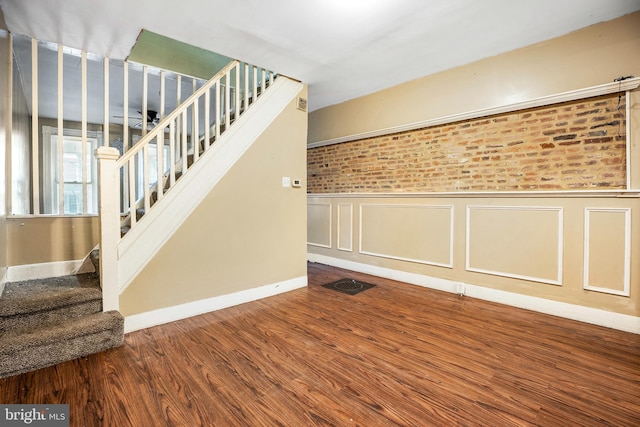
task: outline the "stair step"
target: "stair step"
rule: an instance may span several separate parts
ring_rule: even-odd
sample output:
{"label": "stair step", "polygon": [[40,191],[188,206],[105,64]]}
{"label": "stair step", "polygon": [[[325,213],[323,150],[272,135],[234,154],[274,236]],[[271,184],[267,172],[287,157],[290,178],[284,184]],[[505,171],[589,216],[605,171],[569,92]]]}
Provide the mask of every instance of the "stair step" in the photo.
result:
{"label": "stair step", "polygon": [[19,330],[37,327],[49,323],[54,323],[102,311],[102,294],[97,276],[91,273],[78,275],[8,283],[0,301],[0,332],[12,330]]}
{"label": "stair step", "polygon": [[118,311],[109,311],[90,314],[57,323],[45,325],[27,330],[16,330],[0,333],[0,378],[14,375],[82,357],[122,345],[123,341],[124,319]]}

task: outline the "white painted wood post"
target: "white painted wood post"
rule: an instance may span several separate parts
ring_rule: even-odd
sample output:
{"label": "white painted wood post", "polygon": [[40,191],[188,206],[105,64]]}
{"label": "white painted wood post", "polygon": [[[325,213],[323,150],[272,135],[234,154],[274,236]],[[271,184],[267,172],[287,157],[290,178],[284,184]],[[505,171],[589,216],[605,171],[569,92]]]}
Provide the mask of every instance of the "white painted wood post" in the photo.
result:
{"label": "white painted wood post", "polygon": [[103,295],[103,311],[119,310],[119,289],[117,269],[117,245],[120,238],[120,229],[119,186],[118,171],[115,166],[120,154],[116,148],[103,146],[96,149],[95,153],[98,160],[99,186],[100,245],[100,278]]}
{"label": "white painted wood post", "polygon": [[39,127],[39,123],[38,78],[38,44],[36,39],[31,39],[32,67],[32,80],[31,84],[32,88],[32,112],[31,159],[32,163],[31,167],[32,181],[32,209],[31,213],[36,216],[42,214],[40,207],[40,185],[39,138],[40,132]]}

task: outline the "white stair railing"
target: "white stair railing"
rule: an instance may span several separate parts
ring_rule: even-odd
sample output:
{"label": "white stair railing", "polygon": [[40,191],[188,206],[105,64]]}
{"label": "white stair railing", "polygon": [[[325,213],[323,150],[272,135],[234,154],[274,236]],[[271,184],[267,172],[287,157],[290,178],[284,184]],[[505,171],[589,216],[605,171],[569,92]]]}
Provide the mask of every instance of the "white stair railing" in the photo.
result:
{"label": "white stair railing", "polygon": [[271,84],[275,73],[237,61],[233,61],[195,92],[151,130],[118,160],[117,167],[123,180],[121,189],[127,189],[128,200],[124,200],[122,212],[128,213],[128,227],[135,228],[140,215],[140,207],[145,212],[169,190],[180,176],[201,156],[262,93]]}
{"label": "white stair railing", "polygon": [[[9,95],[16,101],[9,106],[15,109],[15,129],[7,135],[15,140],[8,145],[10,161],[8,171],[12,178],[7,179],[8,208],[13,215],[39,216],[92,215],[97,214],[97,197],[96,162],[89,154],[99,145],[116,147],[123,153],[129,150],[138,135],[144,136],[150,128],[178,105],[206,80],[176,72],[136,63],[113,59],[54,43],[33,39],[27,36],[10,34],[9,39],[13,51],[7,68],[15,71],[10,76],[16,84],[9,87],[22,88]],[[122,197],[128,199],[130,194],[123,190]],[[77,155],[77,163],[68,160]],[[60,182],[59,177],[65,177],[68,181]]]}
{"label": "white stair railing", "polygon": [[[127,231],[135,229],[144,215],[163,199],[164,194],[172,189],[179,179],[236,121],[273,84],[276,74],[265,69],[234,60],[196,91],[144,135],[139,141],[120,157],[116,148],[100,147],[96,151],[99,163],[100,190],[99,195],[99,209],[101,220],[101,281],[103,288],[105,310],[118,308],[118,291],[119,287],[117,273],[118,246],[122,238],[122,213],[126,214]],[[122,200],[120,194],[128,195]]]}

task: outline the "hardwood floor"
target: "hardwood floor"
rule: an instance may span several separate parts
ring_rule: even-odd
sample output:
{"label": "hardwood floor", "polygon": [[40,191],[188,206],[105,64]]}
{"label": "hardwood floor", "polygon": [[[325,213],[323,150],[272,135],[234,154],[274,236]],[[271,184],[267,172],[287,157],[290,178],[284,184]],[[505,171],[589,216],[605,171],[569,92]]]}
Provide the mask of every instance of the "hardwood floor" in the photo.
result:
{"label": "hardwood floor", "polygon": [[[316,264],[309,264],[309,288],[130,334],[121,348],[0,381],[0,403],[70,403],[71,426],[308,426],[516,426],[527,425],[554,426],[640,426],[640,336],[431,290]],[[346,276],[378,285],[352,297],[320,286]]]}

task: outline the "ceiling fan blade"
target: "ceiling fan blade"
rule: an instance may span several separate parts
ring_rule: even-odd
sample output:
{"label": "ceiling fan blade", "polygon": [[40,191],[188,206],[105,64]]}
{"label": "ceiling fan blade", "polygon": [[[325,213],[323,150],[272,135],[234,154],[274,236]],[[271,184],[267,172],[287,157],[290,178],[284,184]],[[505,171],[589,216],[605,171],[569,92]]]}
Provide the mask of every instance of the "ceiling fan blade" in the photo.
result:
{"label": "ceiling fan blade", "polygon": [[[139,116],[126,116],[130,119],[141,120],[141,117]],[[119,115],[114,115],[111,117],[116,118],[125,118],[125,116]]]}

